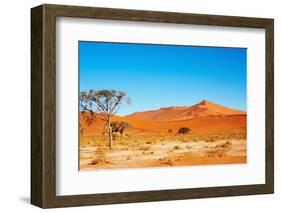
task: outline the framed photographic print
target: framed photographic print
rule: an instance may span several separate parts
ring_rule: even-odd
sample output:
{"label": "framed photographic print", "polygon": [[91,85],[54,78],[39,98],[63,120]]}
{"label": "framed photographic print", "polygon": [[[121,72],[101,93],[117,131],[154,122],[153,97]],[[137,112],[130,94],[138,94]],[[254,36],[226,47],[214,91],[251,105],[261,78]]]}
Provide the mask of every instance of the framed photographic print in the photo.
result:
{"label": "framed photographic print", "polygon": [[118,9],[54,5],[42,5],[31,9],[31,97],[32,122],[31,131],[31,204],[44,208],[169,200],[274,193],[274,66],[273,19],[207,15]]}

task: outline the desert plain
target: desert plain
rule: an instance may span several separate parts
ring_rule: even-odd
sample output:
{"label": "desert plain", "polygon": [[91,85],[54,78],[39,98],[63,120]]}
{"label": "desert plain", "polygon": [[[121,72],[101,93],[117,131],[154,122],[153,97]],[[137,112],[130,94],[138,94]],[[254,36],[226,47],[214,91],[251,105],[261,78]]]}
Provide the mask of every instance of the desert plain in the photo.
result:
{"label": "desert plain", "polygon": [[[115,133],[113,139],[113,147],[109,148],[107,136],[104,133],[105,127],[101,117],[97,116],[93,122],[89,124],[80,118],[80,147],[79,152],[80,166],[80,170],[86,170],[122,168],[136,168],[153,167],[176,166],[206,165],[221,164],[238,164],[247,162],[246,124],[247,118],[246,112],[225,107],[206,100],[200,102],[191,106],[175,106],[163,108],[156,110],[138,112],[125,116],[113,116],[112,121],[126,122],[130,125],[125,129],[124,134]],[[189,132],[183,133],[178,131],[182,128],[188,128]]]}

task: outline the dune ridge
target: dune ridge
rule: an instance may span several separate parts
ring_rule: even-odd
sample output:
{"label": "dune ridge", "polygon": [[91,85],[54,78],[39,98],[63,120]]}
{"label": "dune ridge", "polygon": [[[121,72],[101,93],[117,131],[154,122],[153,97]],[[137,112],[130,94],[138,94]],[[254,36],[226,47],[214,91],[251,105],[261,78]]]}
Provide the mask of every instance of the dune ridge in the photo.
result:
{"label": "dune ridge", "polygon": [[124,117],[129,117],[146,120],[183,120],[209,116],[214,115],[244,115],[247,113],[246,112],[219,105],[206,100],[204,100],[200,102],[191,106],[173,106],[169,107],[161,108],[157,110],[153,110],[140,112],[136,112],[126,116]]}

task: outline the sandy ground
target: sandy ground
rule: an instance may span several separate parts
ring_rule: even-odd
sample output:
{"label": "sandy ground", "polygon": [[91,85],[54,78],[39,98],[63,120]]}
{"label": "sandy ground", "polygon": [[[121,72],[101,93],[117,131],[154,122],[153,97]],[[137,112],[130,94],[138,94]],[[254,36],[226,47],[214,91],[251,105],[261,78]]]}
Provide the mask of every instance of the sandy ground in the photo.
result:
{"label": "sandy ground", "polygon": [[218,164],[235,164],[246,163],[246,139],[227,139],[214,141],[206,140],[177,140],[165,139],[156,141],[146,140],[130,140],[136,142],[129,143],[128,140],[124,142],[123,141],[115,142],[116,145],[111,150],[100,142],[98,142],[92,138],[81,138],[80,155],[80,170],[86,170],[112,168],[129,168],[152,167],[175,166],[201,165]]}

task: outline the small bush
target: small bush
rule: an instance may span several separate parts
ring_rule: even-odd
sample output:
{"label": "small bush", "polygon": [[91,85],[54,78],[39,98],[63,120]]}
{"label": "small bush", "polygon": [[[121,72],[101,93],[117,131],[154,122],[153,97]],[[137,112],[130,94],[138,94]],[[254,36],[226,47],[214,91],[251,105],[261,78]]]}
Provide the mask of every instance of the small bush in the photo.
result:
{"label": "small bush", "polygon": [[100,148],[99,147],[96,151],[94,158],[91,160],[90,164],[93,165],[100,164],[105,162],[105,154],[104,150],[103,150]]}
{"label": "small bush", "polygon": [[175,147],[174,145],[174,150],[176,150],[180,149],[180,148],[177,144]]}
{"label": "small bush", "polygon": [[80,135],[83,136],[84,134],[85,128],[84,127],[80,127]]}
{"label": "small bush", "polygon": [[189,128],[185,127],[181,127],[178,131],[179,134],[186,134],[190,132],[191,130]]}
{"label": "small bush", "polygon": [[186,149],[191,149],[192,147],[188,145],[187,144]]}
{"label": "small bush", "polygon": [[139,151],[140,150],[146,151],[150,149],[150,147],[146,146],[143,146],[139,147]]}
{"label": "small bush", "polygon": [[112,135],[112,139],[115,140],[119,139],[121,136],[119,135],[121,134],[117,132],[113,132]]}

